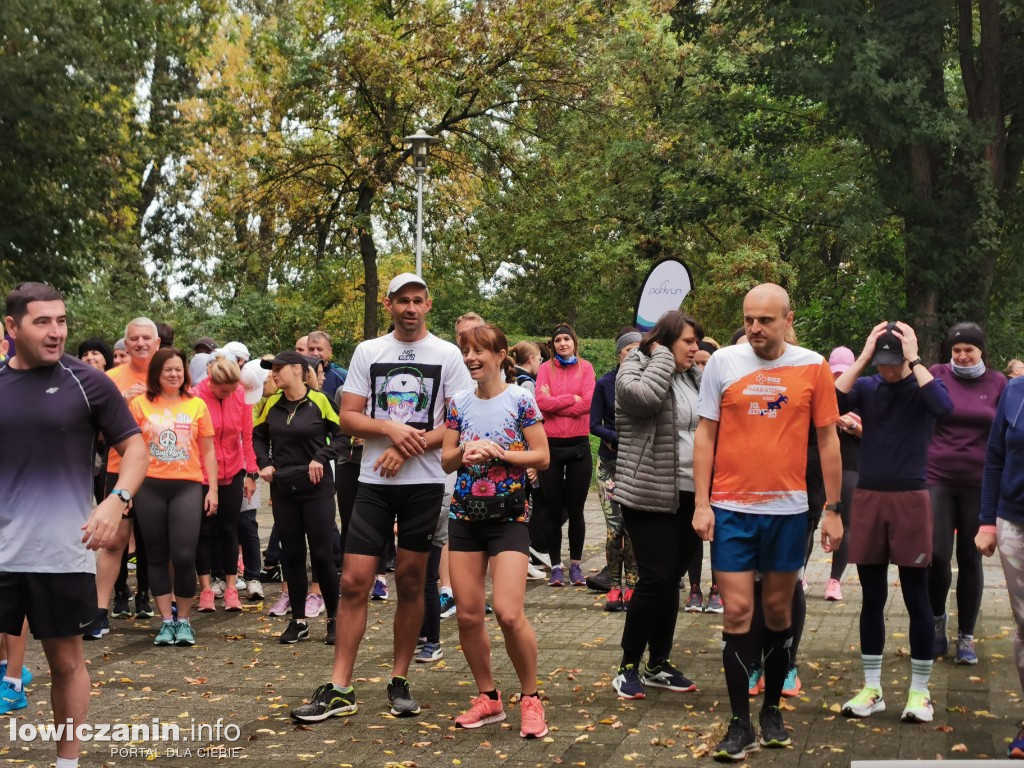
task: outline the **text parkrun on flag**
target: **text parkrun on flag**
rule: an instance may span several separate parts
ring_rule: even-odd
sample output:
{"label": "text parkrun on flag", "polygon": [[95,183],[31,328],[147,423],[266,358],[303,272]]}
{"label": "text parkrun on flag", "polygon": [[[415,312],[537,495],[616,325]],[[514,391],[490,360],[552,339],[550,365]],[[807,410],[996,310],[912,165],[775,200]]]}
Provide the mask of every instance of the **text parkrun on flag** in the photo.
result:
{"label": "text parkrun on flag", "polygon": [[[241,736],[239,726],[217,719],[216,723],[196,723],[194,719],[185,728],[177,723],[163,723],[154,717],[151,722],[76,724],[69,718],[64,724],[48,723],[44,724],[20,723],[14,718],[9,718],[7,732],[10,742],[58,742],[73,735],[83,742],[109,742],[134,746],[112,746],[110,755],[125,757],[178,757],[189,756],[219,758],[241,756],[241,747],[207,746],[199,747],[179,746],[187,743],[200,744],[237,741]],[[147,742],[170,742],[176,746],[135,746]]]}

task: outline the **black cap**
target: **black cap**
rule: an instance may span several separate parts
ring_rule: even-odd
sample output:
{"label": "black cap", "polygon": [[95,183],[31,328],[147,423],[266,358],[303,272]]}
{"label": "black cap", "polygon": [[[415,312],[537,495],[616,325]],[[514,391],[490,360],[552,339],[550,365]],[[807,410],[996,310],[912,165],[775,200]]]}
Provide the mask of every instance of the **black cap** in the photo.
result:
{"label": "black cap", "polygon": [[278,353],[273,359],[267,360],[261,360],[260,364],[262,368],[270,369],[275,365],[290,365],[297,364],[302,365],[304,369],[309,368],[309,358],[293,350],[289,349]]}
{"label": "black cap", "polygon": [[871,361],[871,365],[902,365],[905,359],[902,346],[902,338],[894,332],[896,322],[890,322],[887,327],[885,333],[877,339],[874,354]]}
{"label": "black cap", "polygon": [[193,345],[193,351],[198,352],[203,351],[208,352],[212,352],[219,347],[215,340],[210,337],[202,337],[197,339]]}

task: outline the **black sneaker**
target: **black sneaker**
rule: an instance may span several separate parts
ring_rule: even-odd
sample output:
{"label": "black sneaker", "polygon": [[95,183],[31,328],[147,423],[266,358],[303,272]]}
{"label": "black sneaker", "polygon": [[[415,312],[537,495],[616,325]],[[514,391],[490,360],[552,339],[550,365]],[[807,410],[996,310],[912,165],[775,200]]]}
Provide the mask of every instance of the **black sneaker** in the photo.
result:
{"label": "black sneaker", "polygon": [[124,595],[124,596],[115,595],[113,607],[110,615],[115,618],[132,618],[132,612],[130,608],[128,596]]}
{"label": "black sneaker", "polygon": [[99,609],[92,621],[84,625],[80,625],[83,629],[83,639],[88,640],[99,640],[109,633],[109,618],[106,610]]}
{"label": "black sneaker", "polygon": [[283,572],[282,568],[279,564],[273,565],[268,564],[263,567],[258,580],[264,583],[278,583],[283,582]]}
{"label": "black sneaker", "polygon": [[780,748],[790,745],[791,739],[784,725],[781,710],[777,705],[763,708],[759,716],[760,734],[760,745],[771,748]]}
{"label": "black sneaker", "polygon": [[331,682],[317,688],[309,704],[305,704],[297,707],[291,711],[292,718],[298,721],[310,723],[323,721],[332,716],[345,716],[354,714],[358,711],[355,696],[354,688],[347,692],[342,692],[336,689]]}
{"label": "black sneaker", "polygon": [[598,592],[607,593],[611,588],[611,584],[607,565],[597,574],[586,577],[585,582],[588,589]]}
{"label": "black sneaker", "polygon": [[752,724],[735,717],[730,722],[725,738],[715,747],[712,757],[719,762],[738,762],[744,760],[748,754],[760,750]]}
{"label": "black sneaker", "polygon": [[679,692],[691,692],[696,691],[697,687],[695,683],[689,679],[679,670],[673,666],[669,660],[664,660],[659,662],[646,664],[641,679],[645,686],[661,688]]}
{"label": "black sneaker", "polygon": [[421,708],[411,695],[409,688],[409,682],[405,678],[395,676],[387,686],[388,699],[391,706],[391,714],[397,717],[411,717],[420,713]]}
{"label": "black sneaker", "polygon": [[147,595],[136,595],[135,600],[135,618],[153,618],[155,613],[150,603]]}
{"label": "black sneaker", "polygon": [[293,619],[289,623],[288,627],[279,637],[280,644],[295,644],[300,640],[309,637],[309,629],[308,624]]}
{"label": "black sneaker", "polygon": [[325,644],[331,646],[335,645],[336,630],[335,623],[335,619],[327,619],[327,627],[325,640]]}

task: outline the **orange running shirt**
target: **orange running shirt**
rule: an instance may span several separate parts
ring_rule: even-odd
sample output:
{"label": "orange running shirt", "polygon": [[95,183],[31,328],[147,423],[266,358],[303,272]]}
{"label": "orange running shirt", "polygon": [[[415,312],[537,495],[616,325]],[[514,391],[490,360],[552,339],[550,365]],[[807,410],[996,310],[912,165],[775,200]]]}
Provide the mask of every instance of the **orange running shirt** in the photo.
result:
{"label": "orange running shirt", "polygon": [[[105,373],[113,380],[119,391],[123,393],[129,389],[136,383],[146,385],[147,372],[136,373],[129,362],[113,368]],[[107,473],[112,476],[118,475],[121,455],[111,447],[108,453]]]}
{"label": "orange running shirt", "polygon": [[798,514],[808,509],[805,477],[810,426],[821,427],[835,423],[839,415],[832,373],[821,354],[790,344],[780,358],[770,361],[760,359],[748,344],[720,349],[711,356],[703,373],[698,401],[698,415],[719,422],[711,497],[711,505],[734,511],[763,514]]}
{"label": "orange running shirt", "polygon": [[184,398],[176,402],[170,402],[161,397],[152,402],[142,395],[133,400],[129,407],[141,429],[143,437],[146,441],[149,458],[147,478],[196,481],[201,483],[203,479],[198,437],[213,437],[214,429],[206,405],[202,399],[196,396]]}

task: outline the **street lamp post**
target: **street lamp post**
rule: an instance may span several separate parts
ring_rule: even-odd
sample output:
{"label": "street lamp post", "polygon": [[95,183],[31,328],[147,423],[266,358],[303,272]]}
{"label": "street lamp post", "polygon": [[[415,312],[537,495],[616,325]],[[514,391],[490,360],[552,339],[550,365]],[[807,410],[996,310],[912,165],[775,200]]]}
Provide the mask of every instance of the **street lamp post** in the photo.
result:
{"label": "street lamp post", "polygon": [[417,220],[416,243],[416,273],[418,277],[422,277],[422,258],[423,180],[429,165],[429,146],[440,141],[438,137],[431,136],[421,129],[417,133],[403,138],[404,143],[411,145],[414,170],[417,177]]}

